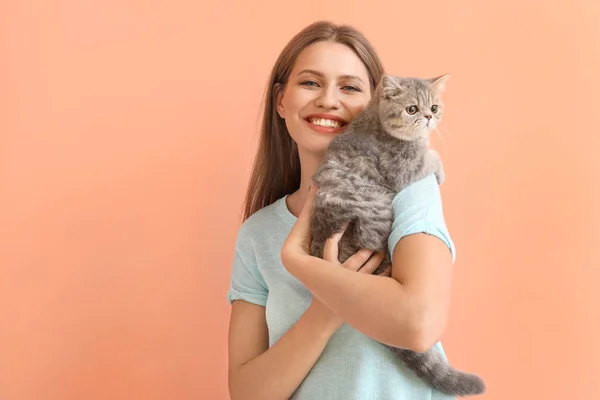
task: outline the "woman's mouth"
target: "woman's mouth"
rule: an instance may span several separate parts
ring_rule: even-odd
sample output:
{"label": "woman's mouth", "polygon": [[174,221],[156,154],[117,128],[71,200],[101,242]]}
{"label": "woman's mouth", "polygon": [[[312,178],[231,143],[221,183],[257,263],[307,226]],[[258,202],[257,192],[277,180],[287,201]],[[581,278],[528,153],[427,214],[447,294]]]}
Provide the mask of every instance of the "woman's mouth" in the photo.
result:
{"label": "woman's mouth", "polygon": [[317,117],[310,117],[305,119],[311,129],[321,133],[338,133],[344,130],[347,124],[342,121],[332,119]]}

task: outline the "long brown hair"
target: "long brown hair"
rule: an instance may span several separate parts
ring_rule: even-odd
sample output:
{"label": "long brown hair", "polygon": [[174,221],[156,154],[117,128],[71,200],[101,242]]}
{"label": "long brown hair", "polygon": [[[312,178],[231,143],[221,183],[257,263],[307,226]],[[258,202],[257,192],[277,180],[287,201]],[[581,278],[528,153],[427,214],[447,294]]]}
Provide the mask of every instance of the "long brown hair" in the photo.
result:
{"label": "long brown hair", "polygon": [[385,71],[375,50],[362,33],[349,25],[338,25],[325,21],[318,21],[306,27],[290,40],[279,56],[271,72],[266,89],[260,139],[246,195],[244,207],[244,220],[257,211],[287,194],[291,194],[299,188],[301,178],[300,161],[296,144],[288,133],[285,122],[276,111],[277,96],[284,87],[298,56],[304,48],[318,41],[331,41],[346,45],[355,52],[367,68],[372,93]]}

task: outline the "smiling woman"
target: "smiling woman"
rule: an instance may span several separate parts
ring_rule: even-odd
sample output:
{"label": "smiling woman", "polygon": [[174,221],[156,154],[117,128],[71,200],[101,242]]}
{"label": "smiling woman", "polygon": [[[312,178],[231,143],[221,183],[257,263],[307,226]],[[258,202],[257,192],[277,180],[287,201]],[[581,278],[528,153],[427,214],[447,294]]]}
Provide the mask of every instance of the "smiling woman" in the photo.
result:
{"label": "smiling woman", "polygon": [[365,82],[369,81],[367,68],[348,46],[336,42],[322,41],[308,46],[298,57],[289,78],[277,96],[277,112],[285,121],[288,132],[298,147],[300,161],[322,156],[332,139],[330,135],[324,136],[320,134],[338,134],[344,131],[349,122],[363,109],[371,96],[371,89]]}
{"label": "smiling woman", "polygon": [[[294,263],[289,255],[293,244],[306,237],[306,217],[297,219],[303,209],[305,217],[313,200],[309,193],[311,182],[333,139],[346,130],[355,117],[365,109],[383,75],[383,68],[376,53],[362,34],[352,27],[320,22],[307,27],[290,41],[275,64],[269,81],[260,143],[247,193],[245,220],[238,233],[228,297],[232,305],[229,333],[229,391],[232,399],[289,398],[307,400],[363,398],[382,399],[386,398],[451,399],[423,382],[374,337],[385,337],[402,346],[419,351],[434,346],[444,356],[441,346],[436,340],[445,325],[447,310],[453,246],[444,225],[439,190],[435,181],[427,181],[402,191],[405,200],[396,201],[398,233],[395,237],[394,261],[403,264],[403,286],[387,272],[379,276],[371,275],[382,261],[381,255],[362,249],[340,266],[333,250],[317,263]],[[410,304],[419,304],[428,324],[421,329],[412,329],[418,316]],[[401,330],[389,317],[395,313],[394,321],[406,321]],[[327,241],[329,250],[337,246],[336,238]],[[419,234],[426,226],[432,235]],[[411,221],[411,229],[404,229],[407,221]]]}

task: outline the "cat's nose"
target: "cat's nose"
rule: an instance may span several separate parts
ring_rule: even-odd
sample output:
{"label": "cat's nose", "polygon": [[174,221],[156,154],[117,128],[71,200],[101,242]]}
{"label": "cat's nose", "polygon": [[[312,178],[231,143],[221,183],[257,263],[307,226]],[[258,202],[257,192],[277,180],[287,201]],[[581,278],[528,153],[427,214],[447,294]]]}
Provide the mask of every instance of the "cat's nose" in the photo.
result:
{"label": "cat's nose", "polygon": [[431,120],[432,116],[433,115],[425,115],[425,117],[427,120]]}

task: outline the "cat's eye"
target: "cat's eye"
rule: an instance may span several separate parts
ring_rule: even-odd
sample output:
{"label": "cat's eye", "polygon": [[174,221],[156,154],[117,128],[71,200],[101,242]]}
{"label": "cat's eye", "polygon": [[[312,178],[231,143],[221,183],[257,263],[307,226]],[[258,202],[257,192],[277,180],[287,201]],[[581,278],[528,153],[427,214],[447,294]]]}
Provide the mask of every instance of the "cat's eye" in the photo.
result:
{"label": "cat's eye", "polygon": [[431,108],[431,110],[434,114],[435,113],[438,111],[438,107],[437,105],[433,105]]}
{"label": "cat's eye", "polygon": [[407,114],[413,115],[418,111],[418,107],[413,105],[406,108],[406,111],[409,113]]}

